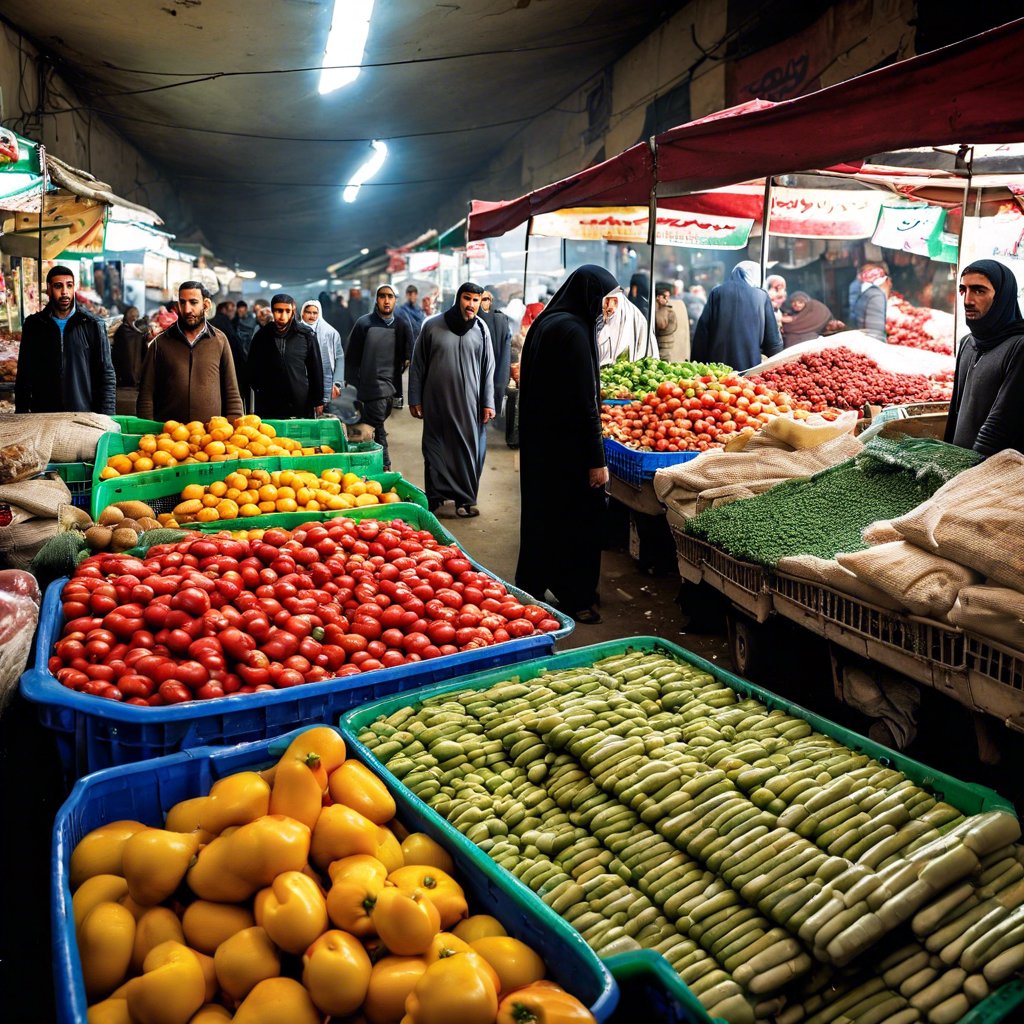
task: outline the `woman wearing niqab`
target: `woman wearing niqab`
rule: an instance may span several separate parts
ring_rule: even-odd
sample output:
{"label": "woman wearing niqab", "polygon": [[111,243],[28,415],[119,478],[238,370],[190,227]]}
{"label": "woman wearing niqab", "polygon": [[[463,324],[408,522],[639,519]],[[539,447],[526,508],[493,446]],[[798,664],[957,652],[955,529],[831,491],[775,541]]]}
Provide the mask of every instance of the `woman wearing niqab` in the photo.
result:
{"label": "woman wearing niqab", "polygon": [[519,557],[515,584],[540,599],[550,590],[560,606],[580,622],[600,622],[597,610],[607,473],[600,416],[600,378],[594,326],[604,297],[617,287],[613,276],[600,266],[586,265],[571,273],[527,332],[522,354],[519,404],[521,517]]}
{"label": "woman wearing niqab", "polygon": [[597,346],[599,365],[603,366],[614,362],[622,356],[630,362],[649,356],[657,356],[656,341],[648,323],[638,307],[630,301],[621,287],[617,286],[602,299],[602,309],[597,319]]}

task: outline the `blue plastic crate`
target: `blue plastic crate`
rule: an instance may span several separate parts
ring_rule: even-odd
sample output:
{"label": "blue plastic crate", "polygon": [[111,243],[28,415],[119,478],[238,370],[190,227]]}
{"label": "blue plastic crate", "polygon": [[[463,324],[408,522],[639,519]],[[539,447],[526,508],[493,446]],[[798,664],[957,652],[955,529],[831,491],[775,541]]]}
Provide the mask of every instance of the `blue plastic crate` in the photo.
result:
{"label": "blue plastic crate", "polygon": [[48,474],[56,474],[63,480],[71,495],[72,504],[88,511],[90,507],[93,484],[94,467],[92,463],[50,463],[44,472]]}
{"label": "blue plastic crate", "polygon": [[[214,780],[235,772],[269,766],[299,729],[277,738],[228,748],[205,747],[124,768],[106,770],[79,781],[55,819],[52,855],[54,869],[51,892],[52,951],[57,1013],[59,1024],[80,1024],[86,1020],[87,1005],[76,937],[69,880],[71,851],[92,828],[121,819],[134,819],[156,827],[162,824],[165,812],[178,801],[207,793]],[[412,831],[425,831],[449,850],[472,911],[496,916],[510,934],[531,946],[547,963],[552,978],[588,1005],[598,1022],[608,1019],[618,1001],[618,988],[607,969],[570,927],[551,928],[550,912],[535,896],[525,900],[499,867],[466,856],[465,852],[446,843],[446,837],[423,813],[418,802],[411,802],[396,791],[397,819]]]}
{"label": "blue plastic crate", "polygon": [[664,957],[655,951],[647,949],[615,955],[606,959],[605,963],[619,987],[619,1003],[608,1024],[636,1024],[641,1021],[662,1024],[725,1024],[721,1019],[711,1017]]}
{"label": "blue plastic crate", "polygon": [[609,472],[634,487],[640,487],[644,481],[652,479],[658,470],[689,461],[700,455],[699,451],[675,452],[651,452],[632,449],[611,438],[604,438],[604,446]]}

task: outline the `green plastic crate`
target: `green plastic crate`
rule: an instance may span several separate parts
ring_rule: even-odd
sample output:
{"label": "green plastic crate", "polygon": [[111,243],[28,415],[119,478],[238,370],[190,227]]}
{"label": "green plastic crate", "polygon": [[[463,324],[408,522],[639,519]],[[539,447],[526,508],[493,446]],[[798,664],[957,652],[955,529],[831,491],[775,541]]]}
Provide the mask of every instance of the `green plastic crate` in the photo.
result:
{"label": "green plastic crate", "polygon": [[[273,427],[279,435],[290,437],[307,445],[314,445],[326,444],[338,451],[346,450],[347,440],[343,426],[338,418],[328,416],[318,419],[298,419],[286,420],[266,419],[262,421]],[[132,416],[113,416],[114,421],[120,425],[122,433],[128,435],[159,434],[162,430],[164,422],[143,419]]]}
{"label": "green plastic crate", "polygon": [[[269,469],[301,469],[317,473],[324,469],[335,468],[368,476],[383,473],[383,447],[375,442],[362,442],[349,446],[349,450],[331,454],[295,457],[273,457],[234,459],[213,463],[194,463],[127,475],[106,480],[99,479],[99,474],[110,456],[135,451],[140,436],[109,433],[101,437],[92,479],[92,513],[94,517],[111,501],[132,498],[147,500],[141,493],[158,494],[169,493],[176,485],[179,494],[186,483],[208,481],[219,477],[197,477],[194,472],[214,467],[222,477],[241,467]],[[118,498],[108,497],[113,492],[120,494]],[[154,484],[161,490],[149,489]]]}
{"label": "green plastic crate", "polygon": [[[512,678],[526,683],[545,672],[590,666],[603,659],[633,651],[660,652],[701,669],[742,696],[757,699],[771,710],[777,709],[804,720],[816,730],[903,773],[909,779],[969,815],[996,808],[1015,813],[1012,803],[986,787],[967,783],[929,767],[858,734],[731,673],[669,641],[654,637],[637,637],[585,647],[503,668],[467,675],[461,679],[425,687],[378,700],[343,714],[339,722],[348,746],[378,774],[392,790],[400,790],[407,800],[418,801],[358,739],[359,733],[377,719],[404,707],[417,706],[436,696],[468,690],[482,690]],[[1016,1008],[1024,1003],[1024,982],[1014,981],[1002,986],[970,1011],[959,1024],[987,1024],[1016,1018]],[[424,816],[445,836],[445,845],[460,847],[468,858],[490,859],[437,812],[421,801]],[[621,1020],[690,1020],[684,1013],[691,1004],[687,999],[674,1007],[677,1016],[657,1017],[647,1011]],[[705,1014],[692,1020],[705,1024],[710,1018]],[[557,914],[545,908],[555,922],[562,923]],[[527,893],[531,890],[516,879],[515,884]]]}
{"label": "green plastic crate", "polygon": [[[329,469],[338,469],[344,472],[353,471],[347,463],[347,455],[308,456],[300,460],[276,458],[248,459],[241,462],[192,464],[149,473],[135,474],[99,482],[92,493],[92,513],[94,520],[108,504],[126,500],[141,500],[150,505],[157,513],[169,512],[180,502],[182,489],[189,484],[205,485],[221,479],[237,469],[300,470],[317,473]],[[370,474],[365,478],[379,481],[385,491],[395,486],[402,500],[427,508],[428,500],[423,492],[404,479],[400,473],[384,473],[379,471]],[[257,518],[262,520],[276,518],[276,514],[229,521],[255,524]],[[307,520],[316,513],[305,512]]]}
{"label": "green plastic crate", "polygon": [[45,474],[55,474],[61,478],[67,486],[72,498],[72,504],[89,511],[92,492],[94,469],[93,464],[80,462],[73,463],[51,463],[46,467]]}

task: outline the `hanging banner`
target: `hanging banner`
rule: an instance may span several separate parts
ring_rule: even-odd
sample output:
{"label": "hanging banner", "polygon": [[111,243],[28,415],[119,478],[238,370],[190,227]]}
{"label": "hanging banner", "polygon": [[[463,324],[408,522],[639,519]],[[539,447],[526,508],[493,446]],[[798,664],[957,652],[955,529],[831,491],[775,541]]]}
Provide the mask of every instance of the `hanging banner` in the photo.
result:
{"label": "hanging banner", "polygon": [[0,199],[19,195],[25,191],[40,187],[42,179],[38,145],[23,138],[7,128],[0,128]]}
{"label": "hanging banner", "polygon": [[879,214],[886,197],[881,193],[870,190],[808,189],[777,188],[773,190],[769,230],[772,235],[801,238],[860,239],[872,237],[878,222]]}
{"label": "hanging banner", "polygon": [[[535,216],[532,221],[531,234],[551,237],[646,244],[648,233],[648,209],[641,207],[619,208],[579,208],[562,210]],[[658,210],[656,226],[656,242],[660,245],[700,248],[742,249],[746,246],[753,223],[752,219],[695,214],[671,210]]]}
{"label": "hanging banner", "polygon": [[909,206],[883,206],[877,228],[872,237],[872,243],[884,248],[894,249],[930,257],[938,256],[943,248],[941,238],[946,216],[945,210],[939,207],[920,204]]}

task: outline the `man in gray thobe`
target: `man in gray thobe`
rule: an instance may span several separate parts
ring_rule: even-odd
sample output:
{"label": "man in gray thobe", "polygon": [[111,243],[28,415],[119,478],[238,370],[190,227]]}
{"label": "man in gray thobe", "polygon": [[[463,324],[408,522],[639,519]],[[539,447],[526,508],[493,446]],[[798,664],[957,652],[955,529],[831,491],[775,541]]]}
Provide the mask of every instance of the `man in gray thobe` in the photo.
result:
{"label": "man in gray thobe", "polygon": [[468,282],[460,286],[454,304],[442,314],[426,320],[415,344],[409,375],[409,402],[411,415],[423,420],[422,448],[425,464],[425,488],[431,511],[436,511],[445,500],[453,500],[458,517],[478,516],[477,497],[486,448],[486,425],[494,415],[494,353],[487,327],[477,316],[483,288]]}

